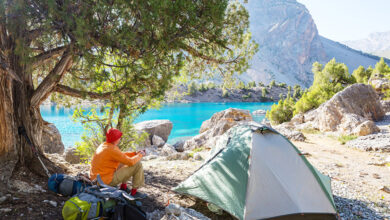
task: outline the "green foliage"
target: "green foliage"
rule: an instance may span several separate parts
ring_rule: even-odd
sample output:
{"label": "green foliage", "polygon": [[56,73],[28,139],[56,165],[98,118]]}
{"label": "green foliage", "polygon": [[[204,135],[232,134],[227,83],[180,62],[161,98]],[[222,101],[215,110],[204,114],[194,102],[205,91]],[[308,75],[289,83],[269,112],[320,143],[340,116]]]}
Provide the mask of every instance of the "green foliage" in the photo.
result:
{"label": "green foliage", "polygon": [[247,86],[248,88],[252,88],[256,87],[256,82],[254,81],[250,82],[249,82]]}
{"label": "green foliage", "polygon": [[195,95],[197,91],[197,87],[195,82],[191,82],[188,86],[188,91],[187,91],[190,96],[191,96]]}
{"label": "green foliage", "polygon": [[371,67],[367,68],[367,71],[363,66],[359,66],[356,70],[353,71],[352,75],[355,79],[357,83],[363,83],[367,84],[369,79],[371,76],[373,69]]}
{"label": "green foliage", "polygon": [[207,85],[203,83],[201,83],[199,87],[199,91],[201,92],[205,92],[206,91],[209,89]]}
{"label": "green foliage", "polygon": [[[35,97],[47,97],[54,91],[63,94],[52,96],[53,100],[67,104],[74,100],[65,98],[70,96],[82,99],[99,99],[108,104],[104,108],[105,115],[94,113],[87,118],[79,112],[73,116],[81,120],[87,120],[84,126],[94,132],[85,137],[80,152],[88,156],[90,149],[84,146],[96,146],[108,128],[117,127],[132,140],[136,136],[130,125],[133,117],[157,105],[163,98],[166,91],[178,80],[213,77],[217,74],[221,75],[226,85],[230,85],[234,76],[245,72],[249,66],[248,62],[257,51],[258,46],[252,39],[249,30],[249,15],[245,8],[237,1],[222,0],[218,1],[169,0],[147,1],[81,1],[71,0],[63,1],[43,0],[29,2],[25,1],[3,2],[0,6],[0,23],[3,34],[7,35],[1,42],[8,48],[1,59],[12,61],[12,68],[21,72],[26,80],[24,87],[41,94]],[[190,94],[194,94],[195,89],[189,89]],[[89,127],[88,122],[95,122]],[[31,97],[37,94],[27,94]]]}
{"label": "green foliage", "polygon": [[247,95],[243,95],[242,98],[244,99],[248,99],[252,97],[252,93],[250,91]]}
{"label": "green foliage", "polygon": [[210,81],[207,85],[208,90],[209,89],[213,89],[216,88],[216,87],[215,83],[211,82]]}
{"label": "green foliage", "polygon": [[260,81],[259,83],[258,81],[258,86],[260,87],[264,87],[264,83]]}
{"label": "green foliage", "polygon": [[272,90],[272,87],[276,85],[276,81],[274,80],[272,80],[269,85],[269,86]]}
{"label": "green foliage", "polygon": [[227,89],[224,87],[223,86],[222,93],[222,97],[225,98],[229,97],[229,93]]}
{"label": "green foliage", "polygon": [[289,85],[287,88],[288,92],[291,93],[292,89],[293,88]]}
{"label": "green foliage", "polygon": [[245,90],[246,88],[246,86],[244,82],[242,81],[240,81],[238,85],[238,89],[240,89]]}
{"label": "green foliage", "polygon": [[342,135],[338,137],[338,141],[343,145],[347,142],[353,140],[357,138],[357,136],[351,135]]}
{"label": "green foliage", "polygon": [[281,124],[281,123],[289,121],[293,116],[294,108],[294,104],[295,104],[292,98],[287,98],[284,100],[281,99],[277,104],[272,105],[271,110],[268,110],[266,114],[266,118],[270,120],[272,124]]}
{"label": "green foliage", "polygon": [[299,113],[303,113],[315,108],[316,108],[321,104],[330,99],[333,95],[342,90],[348,85],[354,82],[354,78],[348,74],[348,69],[345,64],[338,63],[333,59],[322,68],[322,65],[317,62],[313,64],[314,81],[312,86],[305,92],[295,106],[294,115]]}
{"label": "green foliage", "polygon": [[278,86],[279,87],[285,88],[287,85],[286,83],[279,83]]}
{"label": "green foliage", "polygon": [[266,88],[262,88],[262,97],[267,97],[265,96],[269,93],[268,92]]}
{"label": "green foliage", "polygon": [[375,69],[372,71],[376,74],[379,74],[385,76],[389,76],[390,74],[390,68],[386,63],[382,57],[379,62],[375,65]]}

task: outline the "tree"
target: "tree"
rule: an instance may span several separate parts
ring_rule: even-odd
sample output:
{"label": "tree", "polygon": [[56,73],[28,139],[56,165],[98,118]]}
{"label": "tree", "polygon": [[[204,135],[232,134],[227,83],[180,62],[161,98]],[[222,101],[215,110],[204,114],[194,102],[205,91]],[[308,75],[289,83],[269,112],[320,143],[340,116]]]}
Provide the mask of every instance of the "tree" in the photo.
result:
{"label": "tree", "polygon": [[[33,144],[42,152],[42,134],[45,123],[41,116],[39,107],[41,103],[53,93],[84,99],[100,99],[109,104],[108,114],[103,118],[84,118],[89,122],[93,120],[102,120],[101,133],[113,126],[120,128],[129,122],[128,115],[134,116],[145,111],[157,100],[162,100],[164,93],[171,85],[174,78],[180,75],[196,76],[215,74],[216,70],[226,79],[237,73],[243,73],[248,67],[248,60],[257,51],[257,46],[252,40],[249,31],[248,13],[241,4],[225,0],[195,1],[191,0],[123,1],[29,0],[30,1],[0,1],[0,100],[2,104],[0,110],[0,183],[7,183],[17,163],[38,173],[42,173],[40,165],[25,140],[18,135],[18,126],[24,126]],[[44,162],[51,170],[54,165],[42,155]]]}
{"label": "tree", "polygon": [[238,89],[245,90],[246,88],[246,86],[244,82],[242,81],[240,81],[238,85]]}
{"label": "tree", "polygon": [[386,63],[382,57],[379,62],[375,65],[374,73],[377,74],[385,75],[386,76],[390,74],[390,68]]}
{"label": "tree", "polygon": [[191,97],[192,96],[196,93],[198,89],[195,83],[196,82],[191,82],[188,87],[188,93]]}
{"label": "tree", "polygon": [[341,63],[337,63],[335,59],[330,60],[325,66],[325,67],[317,62],[314,63],[312,70],[314,74],[314,79],[313,84],[302,96],[295,105],[294,115],[305,112],[318,107],[321,104],[330,99],[333,95],[342,90],[347,86],[355,82],[354,78],[349,74],[348,69],[345,64]]}
{"label": "tree", "polygon": [[356,70],[353,71],[352,75],[355,79],[357,83],[363,83],[367,84],[369,79],[371,76],[372,72],[372,68],[367,68],[367,71],[363,66],[359,66]]}
{"label": "tree", "polygon": [[276,81],[274,80],[272,80],[269,85],[270,89],[272,89],[272,87],[276,85]]}

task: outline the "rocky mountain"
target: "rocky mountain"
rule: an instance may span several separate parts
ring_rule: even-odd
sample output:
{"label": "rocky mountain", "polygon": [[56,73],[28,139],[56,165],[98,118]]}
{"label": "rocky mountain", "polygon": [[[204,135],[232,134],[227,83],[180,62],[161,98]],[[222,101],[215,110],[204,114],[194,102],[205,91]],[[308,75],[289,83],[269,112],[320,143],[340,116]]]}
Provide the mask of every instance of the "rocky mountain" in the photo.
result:
{"label": "rocky mountain", "polygon": [[360,50],[365,52],[374,54],[374,55],[386,57],[390,59],[390,31],[386,31],[388,32],[378,32],[370,34],[367,38],[359,40],[349,41],[342,42],[346,45],[357,50]]}
{"label": "rocky mountain", "polygon": [[310,86],[312,82],[313,78],[311,70],[313,62],[318,61],[321,63],[326,63],[334,57],[338,62],[342,62],[347,64],[351,72],[360,65],[367,67],[375,64],[380,58],[351,49],[351,48],[320,36],[315,23],[306,7],[295,0],[249,0],[245,5],[249,12],[250,18],[250,28],[252,32],[252,36],[259,45],[259,52],[256,54],[251,62],[251,68],[244,74],[239,77],[245,81],[253,80],[268,83],[273,80],[293,85],[298,84],[305,86]]}

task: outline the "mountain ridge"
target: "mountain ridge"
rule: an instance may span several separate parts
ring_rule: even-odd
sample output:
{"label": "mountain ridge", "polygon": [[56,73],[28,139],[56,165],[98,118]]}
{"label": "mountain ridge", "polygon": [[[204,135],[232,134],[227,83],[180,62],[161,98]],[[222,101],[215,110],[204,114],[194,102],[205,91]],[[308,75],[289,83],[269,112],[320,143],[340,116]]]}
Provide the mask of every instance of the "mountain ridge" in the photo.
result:
{"label": "mountain ridge", "polygon": [[353,49],[347,46],[323,37],[319,34],[315,23],[307,8],[302,4],[294,0],[250,0],[244,4],[248,11],[250,16],[250,27],[253,39],[259,44],[259,51],[250,62],[251,65],[247,72],[240,76],[240,79],[244,81],[260,81],[267,83],[274,80],[292,85],[299,84],[305,87],[309,87],[312,83],[313,75],[311,71],[313,63],[317,61],[323,64],[325,64],[335,57],[337,62],[341,62],[346,64],[351,72],[361,65],[365,67],[374,66],[379,59],[379,57],[359,51]]}

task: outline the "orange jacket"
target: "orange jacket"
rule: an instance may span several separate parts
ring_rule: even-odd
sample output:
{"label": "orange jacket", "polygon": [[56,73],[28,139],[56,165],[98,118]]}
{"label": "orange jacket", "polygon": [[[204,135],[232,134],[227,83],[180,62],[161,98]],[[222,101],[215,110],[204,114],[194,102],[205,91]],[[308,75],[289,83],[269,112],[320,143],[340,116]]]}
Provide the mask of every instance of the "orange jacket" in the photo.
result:
{"label": "orange jacket", "polygon": [[90,172],[90,179],[92,180],[96,179],[97,175],[100,174],[102,181],[106,184],[110,184],[113,178],[113,176],[119,165],[121,163],[128,166],[132,166],[141,160],[142,156],[141,154],[137,154],[134,152],[128,152],[124,153],[116,146],[110,143],[106,142],[98,147],[95,152],[92,158]]}

